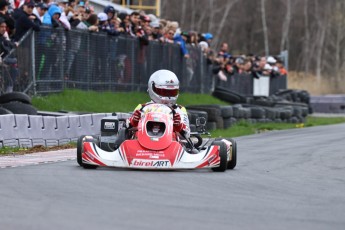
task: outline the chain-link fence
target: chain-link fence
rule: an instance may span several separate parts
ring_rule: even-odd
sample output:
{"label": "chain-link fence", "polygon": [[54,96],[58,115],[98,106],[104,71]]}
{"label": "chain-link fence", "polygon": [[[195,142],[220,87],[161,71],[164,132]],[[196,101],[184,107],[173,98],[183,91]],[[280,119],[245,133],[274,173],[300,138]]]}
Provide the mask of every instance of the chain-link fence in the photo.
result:
{"label": "chain-link fence", "polygon": [[[65,89],[75,89],[101,91],[146,91],[149,77],[154,71],[161,69],[168,69],[176,73],[179,78],[182,92],[203,93],[210,93],[216,83],[238,92],[249,95],[253,93],[253,77],[249,75],[235,75],[230,77],[226,83],[217,82],[212,73],[211,69],[201,51],[198,47],[188,47],[190,59],[183,58],[178,44],[166,44],[154,41],[150,41],[149,45],[141,45],[139,39],[126,36],[111,36],[104,33],[92,33],[88,31],[76,30],[67,31],[61,28],[48,28],[42,27],[40,32],[31,32],[27,34],[16,51],[12,54],[18,58],[19,73],[14,81],[14,90],[24,92],[32,95],[59,92]],[[286,78],[272,79],[271,92],[277,91],[277,87],[286,86]],[[2,80],[10,77],[4,77],[10,70],[2,67]],[[2,90],[6,89],[6,82],[2,81]]]}

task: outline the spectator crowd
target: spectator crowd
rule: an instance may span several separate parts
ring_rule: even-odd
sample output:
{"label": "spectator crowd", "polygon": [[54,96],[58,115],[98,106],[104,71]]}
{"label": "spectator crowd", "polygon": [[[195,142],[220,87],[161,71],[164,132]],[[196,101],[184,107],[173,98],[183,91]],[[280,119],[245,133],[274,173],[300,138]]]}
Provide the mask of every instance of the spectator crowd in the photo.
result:
{"label": "spectator crowd", "polygon": [[[95,33],[106,33],[111,36],[126,36],[135,37],[139,39],[141,45],[148,45],[150,41],[155,41],[163,43],[176,43],[180,45],[182,56],[188,60],[191,56],[187,47],[191,46],[200,48],[208,63],[212,68],[213,73],[221,80],[226,81],[228,77],[240,73],[251,74],[257,78],[264,75],[274,77],[287,74],[282,61],[277,57],[270,56],[268,57],[250,54],[244,55],[232,55],[229,51],[229,43],[223,42],[218,52],[211,47],[213,36],[211,33],[199,33],[196,31],[184,31],[180,29],[178,22],[158,18],[152,14],[147,14],[143,11],[134,11],[130,14],[123,12],[117,12],[113,6],[106,6],[102,12],[96,13],[93,6],[86,0],[0,0],[0,35],[1,43],[0,50],[2,63],[9,65],[13,70],[17,69],[16,58],[9,56],[11,49],[17,46],[28,30],[40,31],[42,25],[54,28],[61,27],[67,30],[72,30],[76,29],[85,30]],[[12,83],[16,80],[18,70],[10,73]],[[10,87],[7,91],[11,91]]]}

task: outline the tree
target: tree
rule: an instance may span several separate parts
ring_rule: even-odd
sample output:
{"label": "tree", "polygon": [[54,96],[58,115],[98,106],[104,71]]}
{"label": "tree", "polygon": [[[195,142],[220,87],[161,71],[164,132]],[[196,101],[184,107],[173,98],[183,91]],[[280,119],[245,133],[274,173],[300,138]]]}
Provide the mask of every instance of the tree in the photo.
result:
{"label": "tree", "polygon": [[265,8],[265,0],[261,0],[261,12],[262,24],[264,40],[265,54],[267,57],[270,54],[269,51],[268,33],[267,30],[266,13]]}

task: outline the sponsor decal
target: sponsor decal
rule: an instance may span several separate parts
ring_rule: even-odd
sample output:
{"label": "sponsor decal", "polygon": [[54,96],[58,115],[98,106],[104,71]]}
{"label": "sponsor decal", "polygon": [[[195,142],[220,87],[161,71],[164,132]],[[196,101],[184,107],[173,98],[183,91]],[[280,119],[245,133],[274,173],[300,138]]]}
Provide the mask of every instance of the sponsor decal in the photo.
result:
{"label": "sponsor decal", "polygon": [[155,138],[153,137],[149,139],[151,139],[151,141],[159,141],[159,138]]}
{"label": "sponsor decal", "polygon": [[85,152],[88,157],[92,160],[94,160],[95,159],[92,154],[93,153],[91,153],[88,151]]}
{"label": "sponsor decal", "polygon": [[208,159],[208,164],[210,167],[211,162],[215,159],[216,156],[214,155]]}
{"label": "sponsor decal", "polygon": [[105,122],[104,125],[104,129],[115,129],[115,122]]}
{"label": "sponsor decal", "polygon": [[136,156],[149,156],[149,157],[153,156],[164,157],[165,155],[164,156],[164,151],[160,151],[148,150],[138,150],[136,154]]}
{"label": "sponsor decal", "polygon": [[169,160],[149,160],[137,159],[133,159],[131,163],[131,166],[140,167],[149,167],[164,168],[171,167],[171,164]]}

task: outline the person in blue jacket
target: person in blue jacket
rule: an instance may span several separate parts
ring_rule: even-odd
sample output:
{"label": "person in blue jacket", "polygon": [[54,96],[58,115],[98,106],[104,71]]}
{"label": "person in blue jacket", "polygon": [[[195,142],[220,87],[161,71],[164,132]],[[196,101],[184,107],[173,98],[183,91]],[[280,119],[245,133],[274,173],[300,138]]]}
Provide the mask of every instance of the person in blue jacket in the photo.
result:
{"label": "person in blue jacket", "polygon": [[[54,80],[58,79],[55,62],[56,62],[58,53],[61,49],[62,41],[64,36],[61,32],[61,30],[56,30],[61,24],[59,20],[62,13],[61,8],[55,4],[51,4],[46,12],[43,17],[42,25],[49,28],[42,29],[38,36],[38,40],[37,49],[38,57],[37,61],[39,61],[38,65],[37,76],[37,80]],[[38,82],[38,89],[43,91],[51,89],[54,85],[48,82]]]}
{"label": "person in blue jacket", "polygon": [[188,32],[181,32],[181,34],[179,34],[175,35],[174,40],[174,42],[179,44],[181,48],[181,51],[183,55],[185,58],[189,58],[190,56],[189,57],[189,52],[186,47],[186,43],[188,39],[189,35]]}
{"label": "person in blue jacket", "polygon": [[62,13],[60,7],[54,4],[51,4],[47,12],[44,14],[43,19],[43,24],[48,25],[55,28],[56,26],[57,28],[60,24],[59,19]]}

